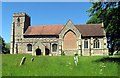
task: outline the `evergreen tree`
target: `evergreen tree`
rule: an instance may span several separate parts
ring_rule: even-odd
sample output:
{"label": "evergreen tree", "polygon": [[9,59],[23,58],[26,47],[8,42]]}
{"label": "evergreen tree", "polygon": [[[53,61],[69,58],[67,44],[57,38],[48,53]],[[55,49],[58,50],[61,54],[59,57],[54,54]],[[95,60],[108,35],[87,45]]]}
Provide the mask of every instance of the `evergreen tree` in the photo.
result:
{"label": "evergreen tree", "polygon": [[9,45],[8,43],[6,47],[6,44],[3,38],[0,36],[0,53],[5,53],[3,54],[10,53],[9,46]]}

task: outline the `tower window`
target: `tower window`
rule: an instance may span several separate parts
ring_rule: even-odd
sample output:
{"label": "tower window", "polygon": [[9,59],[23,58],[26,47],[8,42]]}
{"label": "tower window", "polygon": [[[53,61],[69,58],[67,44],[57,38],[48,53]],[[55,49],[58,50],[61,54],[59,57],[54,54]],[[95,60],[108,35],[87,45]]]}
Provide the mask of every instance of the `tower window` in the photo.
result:
{"label": "tower window", "polygon": [[20,18],[18,16],[17,22],[17,26],[20,26]]}
{"label": "tower window", "polygon": [[17,22],[20,22],[20,18],[18,16]]}

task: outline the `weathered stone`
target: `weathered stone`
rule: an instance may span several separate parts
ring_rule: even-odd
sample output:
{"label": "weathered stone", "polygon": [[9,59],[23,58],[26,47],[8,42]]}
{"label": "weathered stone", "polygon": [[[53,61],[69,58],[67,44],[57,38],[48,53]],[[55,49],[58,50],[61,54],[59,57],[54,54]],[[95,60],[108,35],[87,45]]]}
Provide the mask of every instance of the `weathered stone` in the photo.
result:
{"label": "weathered stone", "polygon": [[31,58],[31,62],[35,61],[34,60],[34,58]]}
{"label": "weathered stone", "polygon": [[24,56],[21,61],[20,64],[20,66],[24,64],[26,59],[26,57]]}
{"label": "weathered stone", "polygon": [[[48,55],[52,54],[54,56],[59,56],[63,55],[62,51],[63,53],[64,51],[64,55],[72,56],[75,54],[73,53],[78,53],[79,56],[89,56],[104,55],[108,55],[107,43],[107,39],[106,36],[101,37],[97,36],[95,36],[83,37],[81,31],[73,24],[71,20],[68,21],[64,26],[60,33],[57,35],[46,35],[28,36],[30,35],[26,36],[24,34],[29,27],[30,25],[30,17],[25,13],[14,13],[13,17],[12,26],[11,37],[10,48],[10,52],[11,54],[24,53],[28,53],[34,55]],[[94,48],[94,40],[97,39],[99,40],[99,48]],[[86,39],[88,42],[88,48],[86,48],[84,47],[85,43],[84,42]],[[26,45],[31,44],[32,46],[32,50],[28,50],[29,46]],[[56,49],[55,51],[53,45],[57,45]],[[105,31],[103,29],[103,34],[105,35]],[[36,50],[38,49],[38,46],[40,50]],[[104,26],[101,24],[103,28]]]}

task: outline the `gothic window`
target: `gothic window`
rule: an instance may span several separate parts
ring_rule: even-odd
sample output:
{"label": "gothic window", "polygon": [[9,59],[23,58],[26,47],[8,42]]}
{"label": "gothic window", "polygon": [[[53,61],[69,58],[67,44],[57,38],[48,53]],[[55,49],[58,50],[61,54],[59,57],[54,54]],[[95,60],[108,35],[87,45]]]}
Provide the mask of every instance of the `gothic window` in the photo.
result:
{"label": "gothic window", "polygon": [[57,51],[57,44],[53,44],[52,47],[52,51],[55,52]]}
{"label": "gothic window", "polygon": [[18,17],[17,21],[20,22],[20,18]]}
{"label": "gothic window", "polygon": [[84,48],[88,48],[88,40],[84,40]]}
{"label": "gothic window", "polygon": [[64,36],[63,44],[63,48],[64,50],[68,50],[77,49],[77,37],[75,33],[72,31],[70,30],[67,32],[66,33]]}
{"label": "gothic window", "polygon": [[20,26],[20,18],[18,16],[17,21],[17,26]]}
{"label": "gothic window", "polygon": [[30,51],[32,51],[32,45],[30,44],[27,45],[27,50]]}
{"label": "gothic window", "polygon": [[94,42],[94,46],[93,44],[94,48],[100,48],[100,44],[98,39],[95,39]]}

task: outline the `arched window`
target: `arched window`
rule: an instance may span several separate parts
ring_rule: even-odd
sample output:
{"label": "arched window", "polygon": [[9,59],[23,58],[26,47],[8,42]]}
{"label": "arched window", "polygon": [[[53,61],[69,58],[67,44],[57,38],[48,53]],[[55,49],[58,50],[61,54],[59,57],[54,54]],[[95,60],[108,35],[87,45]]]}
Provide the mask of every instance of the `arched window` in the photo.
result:
{"label": "arched window", "polygon": [[20,18],[18,16],[17,21],[17,26],[20,26]]}
{"label": "arched window", "polygon": [[52,47],[52,51],[55,52],[57,51],[57,44],[53,44]]}
{"label": "arched window", "polygon": [[77,35],[72,31],[70,30],[67,32],[66,33],[64,36],[63,45],[63,49],[66,50],[74,50],[72,49],[76,50],[75,49],[77,50]]}
{"label": "arched window", "polygon": [[100,48],[100,44],[98,39],[95,39],[94,42],[94,48]]}
{"label": "arched window", "polygon": [[84,48],[88,48],[88,40],[84,40]]}
{"label": "arched window", "polygon": [[27,45],[27,50],[30,51],[32,51],[32,45],[30,44]]}
{"label": "arched window", "polygon": [[18,16],[17,22],[20,22],[20,18]]}

